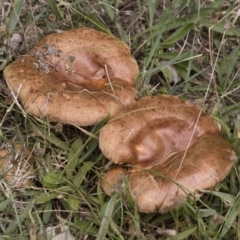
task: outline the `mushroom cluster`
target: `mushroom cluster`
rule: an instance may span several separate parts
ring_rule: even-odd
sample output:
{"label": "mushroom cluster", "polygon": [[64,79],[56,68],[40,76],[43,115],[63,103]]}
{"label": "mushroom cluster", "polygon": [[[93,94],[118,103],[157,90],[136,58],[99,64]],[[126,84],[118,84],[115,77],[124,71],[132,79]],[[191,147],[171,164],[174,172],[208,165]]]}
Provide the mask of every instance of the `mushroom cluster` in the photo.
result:
{"label": "mushroom cluster", "polygon": [[200,109],[187,102],[176,97],[170,96],[143,97],[136,102],[137,91],[134,86],[135,81],[139,73],[139,69],[136,61],[132,56],[127,45],[113,36],[88,28],[81,28],[73,30],[52,34],[43,39],[29,52],[6,67],[4,71],[4,76],[8,85],[15,97],[19,98],[26,112],[37,117],[43,117],[47,116],[49,120],[80,126],[92,125],[102,120],[110,114],[110,120],[100,131],[99,145],[103,153],[108,159],[116,164],[128,164],[128,168],[118,167],[111,169],[103,176],[102,186],[107,195],[126,187],[125,183],[129,184],[130,193],[137,203],[139,210],[143,212],[165,212],[171,209],[175,209],[183,204],[187,196],[200,196],[202,189],[212,188],[228,174],[233,164],[237,161],[237,157],[230,144],[222,138],[219,126],[216,122]]}
{"label": "mushroom cluster", "polygon": [[219,125],[203,111],[195,106],[185,101],[173,96],[159,96],[155,97],[144,97],[137,102],[124,109],[119,110],[117,114],[101,129],[99,142],[101,151],[108,159],[117,164],[129,164],[130,168],[127,170],[120,167],[110,169],[103,177],[102,185],[105,192],[109,195],[116,191],[124,190],[124,178],[128,179],[130,193],[137,203],[139,211],[147,213],[152,212],[165,212],[177,208],[183,204],[187,196],[200,196],[203,189],[209,189],[213,187],[227,175],[237,160],[237,157],[230,144],[225,140],[221,136]]}

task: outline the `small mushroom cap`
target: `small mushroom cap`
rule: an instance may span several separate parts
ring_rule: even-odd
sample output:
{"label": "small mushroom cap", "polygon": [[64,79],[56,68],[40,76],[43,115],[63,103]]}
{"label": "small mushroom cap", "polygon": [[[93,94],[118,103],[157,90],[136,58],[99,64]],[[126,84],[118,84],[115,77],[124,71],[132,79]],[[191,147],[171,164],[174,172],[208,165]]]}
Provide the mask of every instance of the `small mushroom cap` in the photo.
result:
{"label": "small mushroom cap", "polygon": [[33,185],[33,179],[36,177],[32,168],[33,162],[33,158],[31,157],[29,149],[28,149],[22,145],[18,144],[14,144],[11,150],[4,148],[0,150],[0,161],[1,171],[0,169],[1,180],[0,178],[1,185],[7,186],[8,185],[15,189],[19,189],[28,187],[29,186]]}
{"label": "small mushroom cap", "polygon": [[59,33],[51,34],[38,43],[30,52],[13,62],[4,69],[4,76],[8,85],[19,99],[27,112],[37,117],[48,116],[49,120],[81,126],[85,126],[94,124],[100,121],[109,115],[113,115],[119,108],[127,106],[134,101],[137,91],[133,85],[139,73],[139,69],[135,60],[131,55],[130,51],[127,45],[113,36],[91,29],[85,28],[81,28]]}
{"label": "small mushroom cap", "polygon": [[[121,170],[110,170],[103,177],[103,182],[110,182],[110,188],[103,187],[104,191],[109,195],[120,177],[122,178],[124,173],[129,182],[130,192],[138,205],[139,211],[147,213],[152,212],[166,212],[170,210],[175,209],[183,204],[187,196],[194,196],[199,197],[201,194],[200,190],[213,188],[216,184],[226,177],[237,160],[236,154],[229,143],[221,137],[220,131],[217,123],[198,108],[178,98],[169,96],[162,96],[160,97],[145,97],[124,110],[120,110],[116,116],[110,120],[108,124],[103,127],[100,133],[100,147],[104,155],[115,163],[127,163],[132,165],[132,169],[126,173]],[[113,177],[108,180],[112,175],[111,171],[115,171]]]}
{"label": "small mushroom cap", "polygon": [[105,193],[110,196],[112,193],[116,192],[120,193],[123,189],[124,191],[124,182],[126,175],[127,177],[128,172],[126,169],[119,167],[118,167],[110,170],[105,173],[103,179],[101,183],[101,185]]}

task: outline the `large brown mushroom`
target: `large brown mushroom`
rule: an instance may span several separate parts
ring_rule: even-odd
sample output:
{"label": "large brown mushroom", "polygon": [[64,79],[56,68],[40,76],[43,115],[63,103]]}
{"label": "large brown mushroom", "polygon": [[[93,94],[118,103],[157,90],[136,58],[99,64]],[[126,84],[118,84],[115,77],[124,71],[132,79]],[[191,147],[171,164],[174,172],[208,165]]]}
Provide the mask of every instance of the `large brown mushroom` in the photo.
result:
{"label": "large brown mushroom", "polygon": [[134,86],[134,83],[139,73],[138,65],[133,57],[132,57],[128,46],[118,39],[111,35],[88,28],[80,28],[78,29],[51,34],[38,43],[32,50],[9,65],[4,70],[4,76],[10,89],[20,100],[27,112],[37,117],[47,116],[51,121],[55,121],[82,126],[91,125],[100,121],[107,116],[115,113],[119,108],[124,107],[133,102],[137,92]]}
{"label": "large brown mushroom", "polygon": [[219,182],[227,176],[237,159],[237,157],[230,144],[225,140],[221,136],[219,125],[205,113],[200,109],[187,102],[176,97],[168,96],[162,96],[158,97],[144,97],[137,102],[126,108],[119,111],[100,132],[100,147],[103,153],[108,159],[117,164],[130,164],[129,171],[120,167],[109,170],[103,177],[102,185],[105,192],[109,195],[113,192],[119,190],[124,184],[123,178],[128,179],[130,192],[133,198],[136,200],[139,210],[146,213],[157,211],[158,212],[165,212],[178,207],[183,204],[187,196],[194,196],[198,197],[202,194],[200,190],[212,188]]}

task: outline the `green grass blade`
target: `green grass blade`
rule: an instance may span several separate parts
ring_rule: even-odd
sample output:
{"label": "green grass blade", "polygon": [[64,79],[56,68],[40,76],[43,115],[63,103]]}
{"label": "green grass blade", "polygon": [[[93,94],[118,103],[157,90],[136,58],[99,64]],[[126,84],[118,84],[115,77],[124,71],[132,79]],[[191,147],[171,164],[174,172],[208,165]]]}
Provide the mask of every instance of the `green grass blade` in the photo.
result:
{"label": "green grass blade", "polygon": [[82,140],[83,139],[79,138],[75,140],[71,146],[68,153],[68,163],[66,167],[66,171],[68,176],[72,177],[72,175],[76,168],[79,164],[79,158],[82,152],[83,144]]}
{"label": "green grass blade", "polygon": [[11,198],[7,198],[6,200],[0,203],[0,212],[3,212],[9,204],[11,202]]}
{"label": "green grass blade", "polygon": [[186,24],[178,29],[168,38],[162,43],[160,45],[161,47],[165,47],[175,43],[186,36],[189,32],[192,28],[193,29],[194,24],[192,23],[188,23],[190,24]]}
{"label": "green grass blade", "polygon": [[152,47],[147,60],[146,64],[146,68],[148,68],[153,59],[153,57],[155,54],[160,44],[160,40],[162,37],[162,33],[167,29],[164,27],[160,29],[159,30],[158,35],[156,39],[154,39],[154,42],[153,47]]}
{"label": "green grass blade", "polygon": [[185,57],[189,55],[189,53],[185,53],[181,54],[180,56],[178,56],[175,58],[165,62],[164,63],[159,65],[159,66],[152,68],[147,71],[145,75],[146,77],[149,76],[150,76],[155,73],[160,71],[162,69],[168,66],[169,65],[171,65],[178,61],[184,61],[185,58],[187,58]]}
{"label": "green grass blade", "polygon": [[156,8],[155,6],[156,2],[153,0],[148,0],[147,3],[148,7],[149,19],[149,26],[151,27],[153,24],[154,16],[154,12]]}
{"label": "green grass blade", "polygon": [[13,10],[12,8],[11,12],[9,16],[8,25],[8,30],[9,34],[12,34],[16,26],[19,21],[19,17],[20,15],[25,1],[23,0],[16,0],[13,5]]}
{"label": "green grass blade", "polygon": [[234,224],[233,224],[235,220],[239,214],[240,199],[240,195],[239,193],[237,198],[232,208],[230,208],[228,212],[224,222],[223,227],[221,230],[220,235],[219,233],[218,239],[224,239],[222,238],[226,235],[230,228],[234,226]]}
{"label": "green grass blade", "polygon": [[62,14],[56,2],[57,1],[49,0],[48,1],[48,3],[51,8],[53,12],[59,19],[63,19]]}
{"label": "green grass blade", "polygon": [[186,239],[191,235],[197,230],[197,227],[193,227],[191,228],[186,230],[182,232],[177,235],[177,240],[182,240]]}
{"label": "green grass blade", "polygon": [[95,25],[96,25],[97,28],[107,33],[111,34],[111,32],[94,16],[96,15],[90,14],[89,14],[78,9],[73,8],[70,3],[69,3],[62,1],[61,0],[62,5],[66,6],[65,7],[70,9],[77,14],[87,19],[87,20]]}
{"label": "green grass blade", "polygon": [[113,212],[114,208],[118,195],[116,194],[114,194],[110,199],[105,210],[105,212],[103,218],[101,222],[100,229],[97,236],[96,240],[100,240],[105,239],[106,236],[108,231],[109,225],[112,220]]}
{"label": "green grass blade", "polygon": [[81,232],[81,235],[83,235],[87,234],[92,236],[96,236],[98,233],[98,229],[93,226],[90,224],[89,224],[85,221],[80,220],[76,220],[74,224]]}
{"label": "green grass blade", "polygon": [[86,176],[87,174],[92,168],[94,164],[94,162],[93,162],[87,161],[89,162],[84,162],[83,164],[74,178],[74,183],[75,185],[80,187],[80,186],[85,179],[86,181]]}
{"label": "green grass blade", "polygon": [[12,221],[8,227],[5,232],[6,234],[9,233],[10,233],[15,230],[18,226],[22,225],[21,223],[26,219],[29,214],[29,213],[34,206],[35,202],[34,200],[31,200],[27,205],[24,210],[20,212],[20,213],[14,221]]}
{"label": "green grass blade", "polygon": [[225,27],[225,23],[226,22],[222,21],[216,24],[213,24],[211,20],[205,19],[203,23],[204,26],[212,30],[213,31],[223,34],[229,35],[231,36],[235,36],[239,37],[240,36],[240,32],[239,31],[235,31],[235,29],[231,27],[230,29],[229,29]]}
{"label": "green grass blade", "polygon": [[103,3],[104,3],[104,7],[106,11],[107,14],[111,20],[112,21],[114,20],[115,12],[114,14],[115,9],[114,11],[114,6],[111,5],[113,5],[112,2],[113,1],[104,0]]}
{"label": "green grass blade", "polygon": [[46,223],[44,224],[48,223],[52,214],[52,208],[53,210],[52,201],[47,201],[49,202],[46,202],[45,206],[44,206],[42,218],[43,223]]}

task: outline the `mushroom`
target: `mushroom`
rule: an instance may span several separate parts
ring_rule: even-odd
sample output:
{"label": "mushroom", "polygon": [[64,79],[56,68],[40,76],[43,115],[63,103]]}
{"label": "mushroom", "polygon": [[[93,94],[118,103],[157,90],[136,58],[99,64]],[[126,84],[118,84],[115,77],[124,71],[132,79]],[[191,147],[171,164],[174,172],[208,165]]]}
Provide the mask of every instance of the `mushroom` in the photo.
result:
{"label": "mushroom", "polygon": [[133,198],[137,203],[139,211],[147,213],[156,211],[162,213],[177,208],[183,204],[187,196],[200,198],[201,194],[201,190],[213,188],[217,183],[224,179],[229,172],[236,161],[237,157],[230,144],[222,138],[219,126],[216,122],[200,109],[188,102],[172,96],[157,96],[155,97],[144,97],[137,102],[124,109],[119,110],[117,114],[101,129],[99,141],[102,152],[108,159],[117,164],[130,164],[130,169],[124,169],[121,167],[110,169],[103,177],[102,185],[105,192],[110,196],[112,192],[117,191],[125,186],[124,178],[128,179],[130,192]]}
{"label": "mushroom", "polygon": [[15,96],[19,98],[25,109],[28,113],[38,117],[46,116],[52,121],[83,126],[91,125],[100,121],[109,115],[113,115],[119,108],[127,106],[134,101],[137,91],[133,85],[139,73],[139,68],[134,58],[132,57],[128,46],[118,39],[111,35],[88,28],[79,28],[68,31],[52,34],[46,37],[35,46],[32,50],[9,65],[4,70],[4,76],[9,87]]}
{"label": "mushroom", "polygon": [[1,178],[0,181],[1,187],[6,188],[10,187],[18,190],[19,189],[25,188],[30,186],[33,185],[33,179],[36,177],[32,168],[33,159],[31,156],[30,150],[22,145],[20,144],[5,144],[1,147],[0,154],[0,167],[1,165],[0,174]]}

